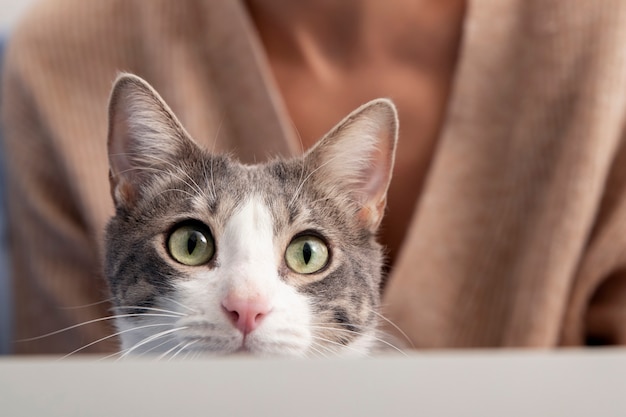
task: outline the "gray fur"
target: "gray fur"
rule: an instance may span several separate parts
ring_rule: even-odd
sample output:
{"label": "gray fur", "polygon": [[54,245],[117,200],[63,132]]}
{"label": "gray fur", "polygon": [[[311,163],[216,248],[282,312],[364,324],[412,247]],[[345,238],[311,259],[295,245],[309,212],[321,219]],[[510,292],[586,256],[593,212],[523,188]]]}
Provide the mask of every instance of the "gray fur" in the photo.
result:
{"label": "gray fur", "polygon": [[[274,241],[282,252],[294,235],[305,230],[312,230],[322,236],[330,247],[331,261],[325,270],[312,276],[297,276],[283,262],[275,265],[279,278],[308,299],[313,316],[311,325],[323,327],[311,330],[321,346],[315,351],[341,353],[362,336],[377,337],[378,316],[383,250],[375,240],[380,215],[371,212],[373,206],[383,207],[393,162],[397,130],[396,110],[389,101],[379,100],[362,107],[342,122],[314,148],[302,157],[249,166],[223,155],[213,155],[194,144],[166,105],[145,82],[132,75],[121,75],[112,92],[109,141],[112,193],[116,206],[116,213],[107,226],[105,272],[118,314],[131,314],[135,316],[123,319],[127,328],[145,323],[141,315],[164,307],[164,301],[176,297],[174,289],[176,282],[193,279],[193,268],[219,269],[219,255],[207,265],[196,267],[181,266],[167,256],[166,238],[174,226],[184,220],[193,219],[208,225],[216,239],[216,252],[221,251],[219,237],[228,221],[250,195],[261,196],[272,216]],[[336,144],[342,140],[342,132],[360,127],[352,121],[371,113],[368,126],[380,119],[381,143],[361,145],[381,147],[384,161],[382,191],[368,194],[361,178],[376,161],[364,160],[355,162],[350,178],[334,177],[333,164],[341,163],[327,153],[337,152]],[[150,125],[150,120],[133,121],[135,128],[124,123],[137,116],[136,109],[127,110],[129,101],[149,108],[143,113],[164,115]],[[156,159],[145,153],[160,147],[159,141],[169,141],[167,148]],[[150,137],[141,139],[142,131],[132,131],[143,124]],[[205,349],[214,353],[231,353],[215,347]],[[121,130],[127,133],[123,138],[118,137]],[[207,318],[206,326],[216,326]],[[166,138],[173,131],[177,138]],[[139,95],[141,100],[132,100]]]}

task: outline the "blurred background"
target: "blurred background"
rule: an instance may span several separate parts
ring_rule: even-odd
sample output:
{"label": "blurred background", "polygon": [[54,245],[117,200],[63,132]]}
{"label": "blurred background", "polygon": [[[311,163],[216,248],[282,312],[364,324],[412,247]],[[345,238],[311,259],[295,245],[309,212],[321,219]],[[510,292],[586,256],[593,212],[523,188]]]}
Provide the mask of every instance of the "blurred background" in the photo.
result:
{"label": "blurred background", "polygon": [[13,26],[20,15],[36,1],[34,0],[0,0],[0,34],[6,36],[7,31]]}
{"label": "blurred background", "polygon": [[[6,229],[4,221],[4,204],[3,183],[4,177],[2,167],[0,165],[0,354],[5,354],[10,353],[10,305],[11,299],[9,295],[10,288],[8,280],[6,251]],[[0,0],[0,72],[2,67],[2,56],[5,42],[11,31],[20,17],[36,0]],[[0,136],[2,133],[2,128],[0,124]]]}

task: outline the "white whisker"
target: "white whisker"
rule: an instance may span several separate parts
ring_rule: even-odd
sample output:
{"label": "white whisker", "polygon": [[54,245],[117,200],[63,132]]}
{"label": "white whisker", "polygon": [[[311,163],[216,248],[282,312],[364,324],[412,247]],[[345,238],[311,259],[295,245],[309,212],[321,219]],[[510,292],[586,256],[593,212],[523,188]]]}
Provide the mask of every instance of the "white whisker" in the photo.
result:
{"label": "white whisker", "polygon": [[139,313],[137,314],[122,314],[105,317],[91,320],[74,325],[55,331],[38,336],[34,337],[16,340],[15,342],[19,343],[32,341],[37,340],[48,337],[83,326],[99,322],[120,318],[149,316],[150,317],[162,317],[179,318],[179,315],[148,313]]}
{"label": "white whisker", "polygon": [[[120,172],[118,175],[128,172],[139,170],[150,170],[165,174],[170,174],[198,193],[198,195],[203,195],[204,193],[200,186],[197,183],[183,168],[167,160],[160,158],[153,154],[127,152],[125,153],[121,153],[111,154],[112,157],[117,156],[128,156],[143,159],[147,163],[155,161],[160,164],[173,169],[175,172],[156,167],[153,164],[149,166],[136,166]],[[186,177],[191,183],[187,182],[184,177]],[[183,176],[177,175],[176,171]]]}
{"label": "white whisker", "polygon": [[[164,345],[172,342],[172,339],[167,339],[162,342],[149,348],[149,349],[143,351],[137,356],[142,356],[147,354],[155,350]],[[124,352],[127,350],[129,349],[125,349]]]}
{"label": "white whisker", "polygon": [[[137,356],[142,356],[152,351],[153,350],[158,348],[165,344],[170,343],[172,339],[166,339],[166,340],[144,351]],[[129,350],[129,348],[122,350],[109,355],[102,358],[99,360],[105,360],[113,357],[116,356],[124,354],[125,352]]]}
{"label": "white whisker", "polygon": [[[183,178],[175,173],[176,172],[168,171],[158,168],[144,166],[146,167],[137,167],[129,168],[125,170],[118,173],[118,175],[134,171],[151,171],[159,173],[166,175],[170,175],[172,176],[192,189],[199,193],[198,195],[202,195],[204,194],[198,185],[192,179],[194,186],[188,182]],[[192,196],[195,197],[195,195],[187,193]]]}
{"label": "white whisker", "polygon": [[[157,358],[157,360],[161,360],[165,358],[169,354],[180,347],[184,345],[184,342],[180,342],[173,347],[162,354]],[[163,343],[167,343],[167,340],[166,342]]]}
{"label": "white whisker", "polygon": [[162,337],[170,335],[170,334],[187,328],[187,326],[184,326],[171,329],[158,333],[146,338],[140,342],[139,342],[129,349],[122,355],[121,355],[119,359],[122,359],[127,356],[132,352],[142,346],[153,341]]}
{"label": "white whisker", "polygon": [[372,309],[371,311],[375,314],[380,318],[391,325],[393,327],[407,340],[413,349],[415,349],[415,346],[412,341],[404,331],[398,326],[389,319],[387,318],[382,314]]}
{"label": "white whisker", "polygon": [[[301,151],[301,155],[304,155],[305,151],[304,143],[303,142],[302,137],[294,122],[292,120],[292,125],[297,135],[299,142]],[[300,176],[298,182],[299,185],[303,183],[303,179],[305,174],[306,166],[306,162],[304,158],[300,158],[301,164]],[[291,207],[292,203],[296,197],[299,192],[299,187],[294,194],[294,195],[287,207]]]}
{"label": "white whisker", "polygon": [[104,361],[110,359],[123,353],[123,351],[118,351],[116,352],[100,358],[99,357],[98,361]]}
{"label": "white whisker", "polygon": [[188,314],[175,311],[166,309],[150,307],[140,306],[136,306],[130,305],[132,306],[116,306],[115,309],[138,309],[143,310],[154,311],[163,313],[179,315],[179,316],[184,317],[188,316]]}
{"label": "white whisker", "polygon": [[213,160],[215,153],[215,148],[219,135],[220,134],[225,117],[224,115],[220,118],[220,122],[218,126],[212,146],[209,171],[210,169],[210,176],[212,188],[211,190],[212,194],[212,198],[215,200],[217,197],[216,193],[216,189],[213,170]]}
{"label": "white whisker", "polygon": [[[389,342],[381,338],[374,335],[368,335],[365,333],[346,329],[334,327],[321,326],[317,325],[310,326],[317,329],[348,333],[363,336],[368,336],[381,343],[391,348],[405,356],[409,357],[405,352],[396,346]],[[359,327],[354,325],[353,325],[355,327]]]}
{"label": "white whisker", "polygon": [[168,192],[177,192],[185,194],[190,197],[194,198],[197,197],[193,194],[181,189],[170,188],[162,191],[155,195],[157,196],[154,197],[157,197]]}
{"label": "white whisker", "polygon": [[[311,350],[315,353],[324,358],[325,358],[329,357],[323,352],[319,349],[313,346],[315,346],[329,350],[329,348],[314,341],[313,341],[311,346],[309,346],[309,350]],[[335,352],[330,352],[333,353]]]}
{"label": "white whisker", "polygon": [[198,340],[194,340],[192,341],[191,341],[186,344],[181,348],[172,356],[167,360],[169,361],[175,358],[176,356],[189,347],[198,342]]}
{"label": "white whisker", "polygon": [[161,299],[167,301],[169,301],[182,307],[188,310],[193,313],[198,313],[198,310],[193,309],[189,307],[184,304],[180,303],[180,302],[168,297],[158,297]]}
{"label": "white whisker", "polygon": [[360,354],[367,355],[368,352],[364,352],[353,347],[349,345],[345,345],[335,341],[321,337],[317,335],[313,335],[313,338],[338,346],[342,348],[345,348],[351,350]]}
{"label": "white whisker", "polygon": [[291,207],[300,193],[304,185],[316,172],[324,167],[334,161],[337,157],[334,157],[330,158],[322,164],[318,166],[307,175],[297,188],[289,203],[288,202],[288,207]]}
{"label": "white whisker", "polygon": [[[203,195],[204,193],[200,186],[197,183],[189,174],[189,173],[179,166],[171,162],[164,159],[158,157],[153,154],[144,154],[139,155],[142,157],[147,157],[173,169],[177,172],[181,174],[185,177],[190,180],[193,185],[189,184],[185,179],[178,176],[175,177],[178,179],[196,191],[197,191],[198,195]],[[133,155],[129,153],[128,155]]]}
{"label": "white whisker", "polygon": [[113,301],[113,297],[107,299],[92,303],[82,305],[74,306],[59,307],[60,309],[65,310],[69,310],[87,308],[106,303],[109,303]]}
{"label": "white whisker", "polygon": [[169,326],[169,324],[160,323],[162,324],[153,324],[141,326],[123,330],[99,339],[95,341],[89,343],[67,354],[60,358],[60,360],[64,359],[70,356],[87,348],[105,340],[124,334],[131,331],[154,327],[159,326]]}
{"label": "white whisker", "polygon": [[[344,201],[349,202],[353,204],[357,207],[363,208],[365,207],[364,203],[356,200],[352,199],[345,195],[342,195],[342,201]],[[331,200],[336,199],[336,197],[325,197],[315,200],[310,203],[311,205],[319,202]]]}

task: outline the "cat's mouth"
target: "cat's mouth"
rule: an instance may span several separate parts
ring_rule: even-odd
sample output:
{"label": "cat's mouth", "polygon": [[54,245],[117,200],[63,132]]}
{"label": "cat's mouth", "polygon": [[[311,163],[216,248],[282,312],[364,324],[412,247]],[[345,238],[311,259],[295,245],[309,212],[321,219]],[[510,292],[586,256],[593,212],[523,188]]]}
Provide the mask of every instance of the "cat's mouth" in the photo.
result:
{"label": "cat's mouth", "polygon": [[255,342],[254,337],[249,334],[245,334],[241,340],[241,344],[236,350],[232,352],[232,355],[257,355],[263,352]]}
{"label": "cat's mouth", "polygon": [[270,343],[261,340],[254,334],[247,334],[242,337],[240,346],[228,354],[231,355],[239,355],[248,356],[252,355],[257,356],[300,356],[305,349],[305,347],[298,343],[290,343],[284,340],[280,341],[276,340]]}
{"label": "cat's mouth", "polygon": [[252,350],[248,347],[244,345],[242,345],[236,350],[231,354],[234,355],[247,355],[254,354],[254,351]]}

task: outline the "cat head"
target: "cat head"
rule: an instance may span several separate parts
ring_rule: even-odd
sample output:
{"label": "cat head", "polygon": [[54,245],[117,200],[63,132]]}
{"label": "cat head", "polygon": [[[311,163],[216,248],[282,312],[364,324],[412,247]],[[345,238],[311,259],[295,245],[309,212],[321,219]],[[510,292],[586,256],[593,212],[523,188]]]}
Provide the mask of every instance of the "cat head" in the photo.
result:
{"label": "cat head", "polygon": [[107,225],[105,271],[111,292],[123,349],[127,354],[148,352],[170,354],[247,352],[263,355],[325,356],[331,354],[366,354],[376,341],[383,248],[374,240],[383,215],[394,159],[398,126],[396,110],[390,100],[380,99],[363,105],[344,119],[304,155],[287,160],[279,159],[256,165],[245,165],[228,156],[212,154],[196,144],[154,89],[137,76],[122,74],[115,83],[110,100],[108,143],[111,191],[117,212]]}

